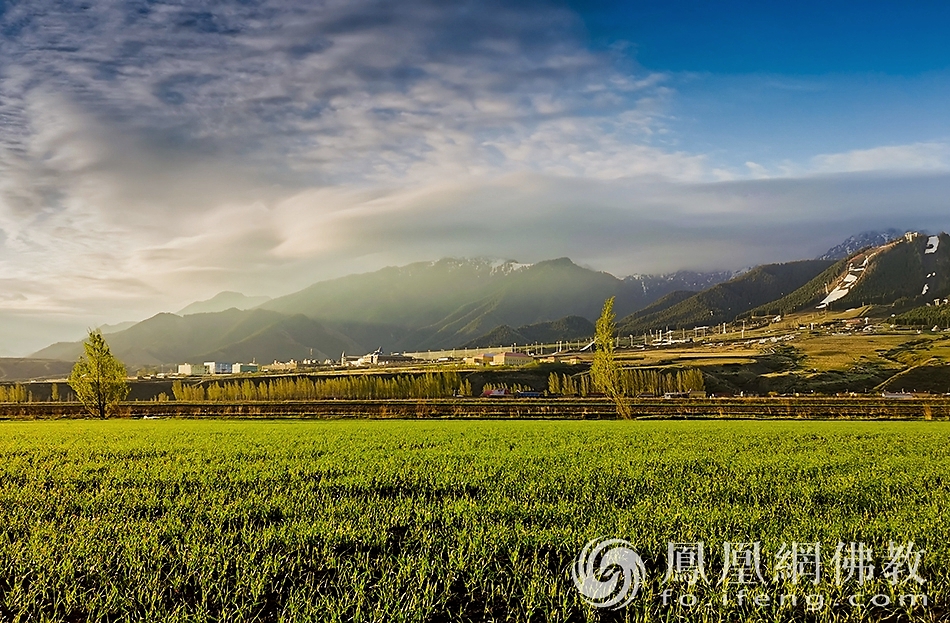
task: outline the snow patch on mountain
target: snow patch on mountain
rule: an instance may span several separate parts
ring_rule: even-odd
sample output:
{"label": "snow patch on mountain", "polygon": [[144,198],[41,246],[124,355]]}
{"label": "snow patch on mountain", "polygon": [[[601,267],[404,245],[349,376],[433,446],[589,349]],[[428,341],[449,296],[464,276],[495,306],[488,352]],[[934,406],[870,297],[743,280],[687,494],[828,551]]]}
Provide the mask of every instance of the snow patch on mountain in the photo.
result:
{"label": "snow patch on mountain", "polygon": [[875,253],[868,253],[864,258],[861,264],[857,265],[853,262],[849,263],[848,271],[840,281],[826,296],[817,306],[818,309],[824,309],[831,303],[845,297],[861,277]]}

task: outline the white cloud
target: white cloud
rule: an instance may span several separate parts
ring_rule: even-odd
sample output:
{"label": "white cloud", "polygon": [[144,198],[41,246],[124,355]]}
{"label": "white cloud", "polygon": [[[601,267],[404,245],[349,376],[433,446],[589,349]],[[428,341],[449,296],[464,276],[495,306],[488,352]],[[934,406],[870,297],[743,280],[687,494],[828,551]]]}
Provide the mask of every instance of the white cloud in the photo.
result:
{"label": "white cloud", "polygon": [[950,170],[950,145],[939,142],[928,142],[903,145],[883,146],[868,149],[854,150],[843,153],[818,155],[811,159],[811,170],[818,173],[872,171],[903,171]]}
{"label": "white cloud", "polygon": [[[800,256],[876,223],[915,227],[944,210],[932,197],[945,195],[946,178],[936,176],[913,185],[900,178],[847,178],[713,183],[734,177],[768,177],[769,169],[751,161],[741,173],[718,169],[707,156],[669,147],[667,107],[674,94],[664,76],[624,62],[620,56],[586,49],[582,23],[562,6],[412,1],[389,5],[360,0],[313,3],[267,0],[222,6],[98,2],[75,8],[49,0],[6,7],[0,49],[0,316],[0,347],[22,353],[58,339],[77,337],[88,326],[140,317],[230,289],[278,295],[325,277],[447,255],[492,255],[530,261],[563,256],[620,273],[682,268],[731,267]],[[947,161],[945,145],[925,144],[816,157],[796,174],[893,168],[940,169]],[[893,207],[904,201],[913,208],[900,223],[893,222]]]}

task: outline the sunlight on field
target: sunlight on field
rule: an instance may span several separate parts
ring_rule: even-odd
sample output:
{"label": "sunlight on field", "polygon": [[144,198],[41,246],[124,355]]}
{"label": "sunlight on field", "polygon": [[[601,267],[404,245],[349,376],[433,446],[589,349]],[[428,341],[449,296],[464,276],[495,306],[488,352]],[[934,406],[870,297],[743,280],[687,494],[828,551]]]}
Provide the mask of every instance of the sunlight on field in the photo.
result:
{"label": "sunlight on field", "polygon": [[[814,422],[305,422],[175,421],[2,422],[0,440],[0,610],[3,620],[297,621],[601,621],[601,615],[582,602],[566,571],[589,539],[607,536],[627,539],[649,564],[642,594],[624,611],[610,613],[610,620],[807,620],[802,608],[722,604],[714,585],[695,586],[701,604],[694,608],[659,605],[664,559],[670,541],[707,543],[713,574],[726,541],[761,541],[763,555],[772,557],[784,542],[862,541],[883,550],[889,541],[912,541],[927,554],[920,569],[937,618],[950,596],[950,423]],[[881,621],[896,612],[881,608],[869,617],[856,610],[829,606],[807,615],[829,621]],[[842,594],[827,578],[818,586],[765,586],[756,590]],[[861,590],[891,591],[882,578]]]}

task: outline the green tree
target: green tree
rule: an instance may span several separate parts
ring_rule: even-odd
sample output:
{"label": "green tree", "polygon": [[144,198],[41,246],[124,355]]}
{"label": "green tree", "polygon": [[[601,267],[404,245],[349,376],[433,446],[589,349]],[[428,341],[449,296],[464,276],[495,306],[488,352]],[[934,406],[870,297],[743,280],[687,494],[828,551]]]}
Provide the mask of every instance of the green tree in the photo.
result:
{"label": "green tree", "polygon": [[68,379],[68,384],[76,394],[77,398],[91,415],[103,418],[113,412],[118,403],[127,397],[130,389],[126,379],[127,373],[125,366],[113,356],[100,331],[90,331],[84,345],[84,352],[74,366]]}
{"label": "green tree", "polygon": [[595,351],[590,373],[592,382],[595,388],[608,396],[616,405],[618,416],[628,420],[632,415],[630,405],[625,397],[619,366],[616,361],[614,350],[615,316],[613,309],[614,297],[610,297],[605,301],[602,313],[595,325]]}

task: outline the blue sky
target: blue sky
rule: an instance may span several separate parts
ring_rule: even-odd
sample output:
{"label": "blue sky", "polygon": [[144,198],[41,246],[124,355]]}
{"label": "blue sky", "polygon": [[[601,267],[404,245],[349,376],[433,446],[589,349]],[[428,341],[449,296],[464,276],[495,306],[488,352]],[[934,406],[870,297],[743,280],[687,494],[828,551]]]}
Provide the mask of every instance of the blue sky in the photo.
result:
{"label": "blue sky", "polygon": [[404,0],[398,4],[368,0],[248,0],[241,2],[0,0],[0,354],[27,353],[55,340],[78,337],[86,326],[145,317],[227,289],[278,296],[320,279],[444,256],[492,256],[530,262],[562,256],[614,274],[732,268],[815,256],[850,235],[874,228],[945,229],[950,180],[950,46],[943,44],[950,8],[939,3],[827,2],[532,2]]}
{"label": "blue sky", "polygon": [[715,2],[680,1],[652,2],[624,2],[598,0],[569,2],[584,21],[592,45],[608,49],[622,41],[641,64],[660,71],[728,74],[762,73],[788,75],[812,75],[866,73],[912,76],[931,71],[944,71],[950,64],[950,50],[946,44],[946,30],[950,23],[950,7],[943,1],[923,1],[908,3],[874,0],[809,0],[761,2],[726,0]]}
{"label": "blue sky", "polygon": [[669,108],[677,146],[691,151],[715,154],[723,163],[735,166],[751,160],[774,169],[787,160],[800,161],[816,154],[949,139],[950,117],[943,113],[950,99],[950,48],[945,41],[950,22],[950,4],[942,2],[628,2],[594,1],[569,3],[583,19],[591,47],[615,51],[648,69],[668,74],[677,95]]}

